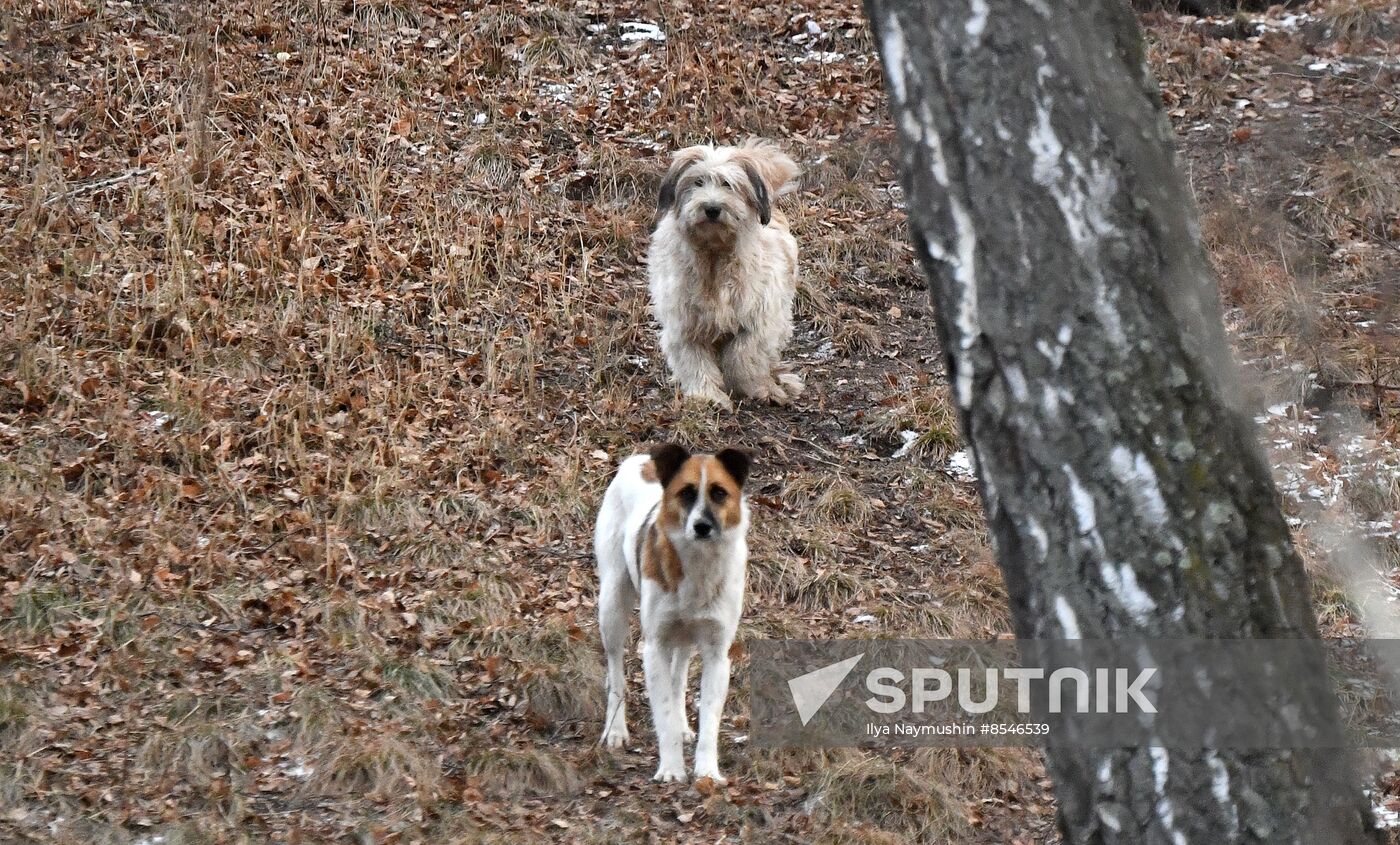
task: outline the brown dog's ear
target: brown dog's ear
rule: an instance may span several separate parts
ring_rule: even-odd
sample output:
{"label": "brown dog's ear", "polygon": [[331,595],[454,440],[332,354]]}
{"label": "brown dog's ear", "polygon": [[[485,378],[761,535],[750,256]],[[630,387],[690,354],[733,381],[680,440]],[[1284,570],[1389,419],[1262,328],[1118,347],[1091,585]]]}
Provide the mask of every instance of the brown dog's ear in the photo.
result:
{"label": "brown dog's ear", "polygon": [[667,486],[685,462],[689,457],[689,452],[682,446],[672,443],[668,443],[656,447],[649,452],[651,459],[656,468],[658,479],[663,488]]}
{"label": "brown dog's ear", "polygon": [[678,184],[685,171],[704,157],[704,148],[696,146],[683,149],[676,154],[661,184],[653,224],[653,230],[676,202]]}
{"label": "brown dog's ear", "polygon": [[750,471],[752,460],[752,454],[746,450],[735,448],[726,448],[715,455],[716,460],[722,465],[740,487],[744,485]]}
{"label": "brown dog's ear", "polygon": [[768,187],[755,166],[748,162],[744,162],[743,167],[752,185],[756,204],[762,225],[768,225],[771,219],[771,201]]}

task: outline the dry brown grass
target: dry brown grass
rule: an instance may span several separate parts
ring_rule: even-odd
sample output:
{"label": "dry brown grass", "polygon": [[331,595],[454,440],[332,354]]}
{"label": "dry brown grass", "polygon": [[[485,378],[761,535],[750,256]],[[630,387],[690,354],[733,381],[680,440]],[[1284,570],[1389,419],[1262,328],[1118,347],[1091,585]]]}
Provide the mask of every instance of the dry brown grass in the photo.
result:
{"label": "dry brown grass", "polygon": [[[757,450],[751,596],[741,636],[998,636],[1008,624],[973,488],[936,468],[958,447],[957,426],[923,320],[898,316],[924,304],[906,240],[877,70],[858,8],[657,6],[667,43],[630,46],[618,39],[617,17],[536,3],[449,9],[405,0],[99,4],[93,0],[43,0],[7,15],[0,87],[0,665],[0,840],[86,843],[264,841],[611,841],[640,828],[677,841],[786,837],[816,842],[1006,841],[1013,830],[1045,830],[1034,755],[1004,752],[758,752],[728,740],[748,732],[742,657],[723,733],[731,790],[709,798],[648,783],[651,741],[636,659],[630,660],[634,752],[597,751],[602,702],[588,546],[591,512],[618,456],[665,437],[703,448],[730,441]],[[796,410],[743,407],[736,416],[677,402],[658,361],[640,270],[657,176],[670,148],[715,135],[769,135],[788,142],[806,167],[806,194],[786,205],[804,252],[794,355],[812,388]],[[1326,335],[1322,313],[1345,286],[1241,222],[1208,224],[1230,296],[1271,332]],[[1318,200],[1295,210],[1311,238],[1395,240],[1392,161],[1357,153],[1310,161],[1306,183]],[[1238,52],[1175,25],[1154,32],[1153,62],[1195,118],[1237,97]],[[819,20],[838,63],[801,62],[802,13]],[[1385,373],[1385,345],[1344,360],[1345,371]],[[1374,21],[1338,7],[1336,26],[1362,41]],[[1342,257],[1346,285],[1385,279]],[[904,430],[917,433],[912,451],[894,460]],[[1396,494],[1378,490],[1364,505],[1374,513]]]}
{"label": "dry brown grass", "polygon": [[[778,419],[753,408],[744,420],[676,402],[659,369],[638,267],[658,173],[668,149],[725,125],[735,136],[841,133],[842,140],[794,145],[825,204],[787,203],[806,252],[799,343],[853,357],[884,351],[897,287],[912,276],[901,221],[891,210],[892,171],[873,61],[797,66],[769,37],[786,19],[667,8],[667,45],[627,48],[612,22],[537,3],[450,14],[419,2],[233,2],[203,17],[180,5],[106,7],[75,1],[42,3],[10,21],[23,48],[3,70],[25,96],[1,101],[17,131],[5,149],[0,414],[2,631],[24,662],[0,695],[0,733],[34,761],[3,764],[0,792],[26,836],[48,829],[56,840],[114,841],[139,828],[182,842],[215,839],[252,824],[260,836],[386,834],[489,841],[504,824],[491,814],[521,798],[573,804],[576,815],[646,820],[645,777],[621,804],[592,797],[628,760],[593,750],[602,703],[586,541],[593,507],[617,457],[661,436],[708,448],[719,438],[761,447],[764,475],[809,493],[756,529],[751,633],[797,636],[842,629],[850,602],[880,604],[898,587],[873,567],[851,570],[852,531],[882,533],[873,494],[886,470],[831,474],[791,461]],[[810,90],[810,108],[752,73],[759,43],[778,51],[756,57],[786,75],[783,91]],[[717,833],[754,823],[737,805],[704,814]],[[802,786],[782,784],[782,824],[797,825]],[[575,842],[609,838],[586,819],[567,829]],[[756,788],[739,747],[737,793]],[[557,832],[543,803],[524,824]],[[868,39],[854,16],[847,30],[853,55]],[[908,363],[892,360],[878,378],[910,378]],[[634,703],[634,731],[646,736],[645,705]],[[80,654],[87,681],[70,673]]]}
{"label": "dry brown grass", "polygon": [[1388,0],[1334,0],[1323,5],[1319,17],[1329,38],[1344,42],[1363,41],[1387,36],[1394,31],[1396,10],[1393,3]]}

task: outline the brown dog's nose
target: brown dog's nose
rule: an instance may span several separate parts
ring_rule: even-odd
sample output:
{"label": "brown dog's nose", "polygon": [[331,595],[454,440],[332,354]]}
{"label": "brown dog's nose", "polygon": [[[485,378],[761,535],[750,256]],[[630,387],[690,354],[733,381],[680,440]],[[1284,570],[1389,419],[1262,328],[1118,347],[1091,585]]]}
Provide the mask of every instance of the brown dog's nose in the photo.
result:
{"label": "brown dog's nose", "polygon": [[718,219],[722,209],[717,205],[705,205],[704,210],[706,215],[709,220],[713,221]]}

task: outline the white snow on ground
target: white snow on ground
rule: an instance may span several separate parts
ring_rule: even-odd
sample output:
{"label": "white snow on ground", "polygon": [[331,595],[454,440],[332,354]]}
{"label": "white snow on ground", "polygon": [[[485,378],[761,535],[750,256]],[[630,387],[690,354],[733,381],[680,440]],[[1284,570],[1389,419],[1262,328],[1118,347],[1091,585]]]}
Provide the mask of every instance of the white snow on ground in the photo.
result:
{"label": "white snow on ground", "polygon": [[954,476],[961,479],[971,481],[976,479],[969,450],[964,449],[955,453],[949,457],[947,464],[948,471]]}
{"label": "white snow on ground", "polygon": [[546,83],[541,87],[544,94],[549,97],[557,101],[567,103],[572,102],[574,93],[574,85],[567,83]]}
{"label": "white snow on ground", "polygon": [[919,437],[919,432],[911,430],[903,430],[898,433],[904,444],[890,457],[898,459],[909,455],[916,444]]}
{"label": "white snow on ground", "polygon": [[1359,65],[1349,62],[1332,59],[1322,59],[1308,64],[1307,69],[1311,71],[1327,71],[1337,74],[1344,74],[1357,70]]}
{"label": "white snow on ground", "polygon": [[667,41],[667,37],[657,24],[641,21],[628,21],[620,24],[621,33],[620,38],[625,42],[642,42],[646,41],[663,42]]}
{"label": "white snow on ground", "polygon": [[795,64],[802,64],[810,62],[814,62],[818,64],[830,64],[840,62],[846,59],[846,54],[837,52],[810,50],[803,55],[794,57],[790,60]]}
{"label": "white snow on ground", "polygon": [[[1336,411],[1321,412],[1290,401],[1269,406],[1266,414],[1255,418],[1261,427],[1261,438],[1269,453],[1276,480],[1290,515],[1303,514],[1318,508],[1330,508],[1344,503],[1351,489],[1360,484],[1392,485],[1400,482],[1400,446],[1371,436],[1370,426],[1359,420],[1348,420]],[[1389,518],[1357,522],[1357,527],[1362,534],[1375,538],[1400,538],[1400,513]],[[1339,433],[1332,437],[1319,437],[1320,430]]]}
{"label": "white snow on ground", "polygon": [[[1293,32],[1315,19],[1312,15],[1305,13],[1288,14],[1276,19],[1261,17],[1253,21],[1256,31],[1262,33],[1268,31],[1280,31]],[[1230,20],[1227,18],[1215,19],[1222,22]]]}
{"label": "white snow on ground", "polygon": [[175,420],[171,414],[159,411],[148,411],[142,413],[155,430],[161,430],[172,426]]}
{"label": "white snow on ground", "polygon": [[1376,824],[1380,829],[1387,829],[1400,828],[1400,813],[1386,806],[1386,800],[1378,801],[1374,794],[1374,790],[1364,790],[1367,796],[1371,801]]}

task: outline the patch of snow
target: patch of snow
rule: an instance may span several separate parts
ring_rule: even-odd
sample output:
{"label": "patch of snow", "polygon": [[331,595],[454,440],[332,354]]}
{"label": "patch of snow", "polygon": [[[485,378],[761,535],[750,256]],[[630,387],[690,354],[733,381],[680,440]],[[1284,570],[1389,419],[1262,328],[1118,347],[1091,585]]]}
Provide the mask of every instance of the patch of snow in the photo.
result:
{"label": "patch of snow", "polygon": [[966,480],[975,480],[976,476],[969,450],[964,449],[950,455],[947,462],[947,469],[951,475]]}
{"label": "patch of snow", "polygon": [[870,614],[862,614],[855,617],[852,621],[856,624],[868,624],[876,621],[876,618]]}
{"label": "patch of snow", "polygon": [[1387,807],[1388,801],[1384,796],[1378,798],[1371,789],[1363,790],[1371,800],[1376,826],[1381,829],[1391,829],[1400,828],[1400,813]]}
{"label": "patch of snow", "polygon": [[904,444],[890,457],[897,459],[905,457],[909,455],[914,447],[920,435],[919,432],[911,430],[903,430],[898,433]]}
{"label": "patch of snow", "polygon": [[1312,15],[1304,13],[1286,15],[1276,20],[1265,18],[1261,18],[1253,22],[1257,32],[1275,31],[1296,32],[1300,27],[1314,19]]}
{"label": "patch of snow", "polygon": [[569,83],[546,83],[541,87],[542,93],[559,102],[568,103],[572,102],[574,93],[574,85]]}
{"label": "patch of snow", "polygon": [[156,411],[143,412],[149,423],[150,421],[156,430],[162,430],[173,426],[174,420],[173,415],[164,412]]}
{"label": "patch of snow", "polygon": [[665,42],[667,37],[657,24],[643,21],[628,21],[619,25],[622,31],[620,37],[625,42],[631,43],[648,41],[659,42]]}
{"label": "patch of snow", "polygon": [[1395,811],[1388,808],[1385,802],[1378,802],[1373,804],[1373,810],[1377,827],[1381,829],[1391,829],[1400,827],[1400,812]]}
{"label": "patch of snow", "polygon": [[795,64],[803,64],[811,62],[824,65],[840,62],[846,60],[846,54],[837,52],[808,50],[804,55],[793,57],[791,61]]}

